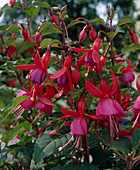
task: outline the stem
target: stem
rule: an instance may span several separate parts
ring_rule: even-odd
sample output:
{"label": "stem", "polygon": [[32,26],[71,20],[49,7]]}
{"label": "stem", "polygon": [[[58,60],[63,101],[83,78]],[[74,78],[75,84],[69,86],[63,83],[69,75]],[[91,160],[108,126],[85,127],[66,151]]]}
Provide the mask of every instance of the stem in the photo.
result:
{"label": "stem", "polygon": [[88,164],[89,162],[89,156],[88,143],[87,136],[84,136],[84,138],[85,146],[84,144],[85,150],[85,159]]}
{"label": "stem", "polygon": [[114,147],[113,150],[118,156],[120,156],[123,161],[126,162],[126,160],[123,156],[123,155],[118,152]]}

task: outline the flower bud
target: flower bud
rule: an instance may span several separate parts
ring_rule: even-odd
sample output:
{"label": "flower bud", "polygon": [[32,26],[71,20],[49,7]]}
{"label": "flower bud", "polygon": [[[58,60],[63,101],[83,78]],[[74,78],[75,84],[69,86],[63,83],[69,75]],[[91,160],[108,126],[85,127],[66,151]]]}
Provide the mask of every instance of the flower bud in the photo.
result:
{"label": "flower bud", "polygon": [[10,7],[14,7],[16,2],[16,0],[9,0],[8,5]]}
{"label": "flower bud", "polygon": [[72,63],[72,59],[71,55],[67,55],[67,56],[64,62],[64,67],[70,68]]}
{"label": "flower bud", "polygon": [[24,37],[24,39],[28,38],[28,33],[27,29],[23,28],[22,30],[22,34]]}
{"label": "flower bud", "polygon": [[57,132],[61,129],[56,129],[52,131],[47,135],[50,136],[57,134]]}
{"label": "flower bud", "polygon": [[79,44],[80,42],[81,44],[82,40],[83,42],[86,37],[87,36],[87,32],[88,26],[86,25],[80,33],[79,38]]}
{"label": "flower bud", "polygon": [[100,59],[102,67],[105,65],[107,58],[103,56],[102,55]]}
{"label": "flower bud", "polygon": [[128,29],[129,35],[130,33],[130,38],[134,44],[135,43],[138,44],[139,42],[139,40],[136,34],[134,34],[134,32],[130,29]]}
{"label": "flower bud", "polygon": [[57,16],[56,15],[52,15],[50,18],[50,20],[51,22],[57,24],[55,25],[59,26],[59,21]]}
{"label": "flower bud", "polygon": [[50,61],[50,56],[51,58],[50,53],[50,51],[46,51],[43,56],[42,59],[42,64],[44,69],[46,69]]}
{"label": "flower bud", "polygon": [[92,54],[92,58],[95,63],[99,63],[100,59],[100,58],[99,54],[97,50],[93,50]]}
{"label": "flower bud", "polygon": [[76,69],[75,68],[72,72],[72,80],[75,86],[76,85],[77,85],[80,78],[81,73],[80,70]]}
{"label": "flower bud", "polygon": [[52,126],[52,125],[54,121],[55,120],[52,120],[47,123],[46,128],[47,128],[51,126]]}
{"label": "flower bud", "polygon": [[97,34],[95,30],[93,28],[91,31],[90,29],[89,35],[91,40],[94,41],[95,41],[96,37],[97,39]]}
{"label": "flower bud", "polygon": [[101,41],[99,37],[97,37],[94,42],[93,46],[93,50],[94,49],[98,51],[101,47]]}
{"label": "flower bud", "polygon": [[35,40],[38,45],[39,47],[42,39],[42,34],[38,32],[36,32],[35,36]]}

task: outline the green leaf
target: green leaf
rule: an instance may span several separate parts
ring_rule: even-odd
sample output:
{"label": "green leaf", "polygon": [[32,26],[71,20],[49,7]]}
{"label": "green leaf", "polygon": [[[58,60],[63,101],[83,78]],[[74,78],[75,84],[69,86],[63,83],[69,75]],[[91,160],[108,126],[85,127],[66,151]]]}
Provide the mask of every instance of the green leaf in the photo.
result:
{"label": "green leaf", "polygon": [[16,34],[20,34],[20,30],[19,32],[20,29],[21,28],[16,25],[14,25],[8,28],[7,29],[8,32]]}
{"label": "green leaf", "polygon": [[39,33],[41,33],[45,28],[50,27],[54,27],[54,24],[52,23],[48,23],[50,22],[43,24],[39,30]]}
{"label": "green leaf", "polygon": [[25,42],[20,46],[17,48],[18,55],[19,54],[20,54],[24,51],[28,49],[33,48],[36,43],[36,42],[27,41]]}
{"label": "green leaf", "polygon": [[58,42],[55,40],[50,38],[47,38],[43,39],[43,40],[40,45],[42,49],[43,48],[47,48],[50,43],[57,42],[57,43],[52,44],[51,47],[53,47],[58,46]]}
{"label": "green leaf", "polygon": [[50,169],[53,170],[98,170],[100,169],[96,166],[92,164],[92,165],[86,163],[78,164],[72,162],[68,162],[65,166],[58,166],[54,168]]}
{"label": "green leaf", "polygon": [[33,18],[37,16],[39,11],[39,7],[29,6],[26,11],[26,14],[31,18]]}
{"label": "green leaf", "polygon": [[131,23],[135,24],[135,21],[129,18],[122,18],[124,19],[120,19],[118,23],[118,25],[126,24],[127,23]]}
{"label": "green leaf", "polygon": [[55,138],[51,136],[47,136],[49,135],[46,133],[42,134],[40,134],[35,144],[34,152],[34,156],[33,158],[35,162],[35,164],[39,162],[42,159],[51,155],[51,154],[55,154],[59,152],[58,149],[60,147],[64,145],[69,140],[71,136],[70,134],[61,136],[56,136]]}
{"label": "green leaf", "polygon": [[96,18],[89,21],[90,22],[94,22],[101,23],[99,24],[105,25],[105,21],[101,18]]}
{"label": "green leaf", "polygon": [[7,131],[3,133],[1,140],[7,144],[8,144],[10,140],[14,138],[14,137],[20,133],[22,133],[20,131],[16,130],[9,130],[11,131]]}
{"label": "green leaf", "polygon": [[8,47],[15,39],[15,37],[11,37],[7,39],[6,39],[5,43]]}
{"label": "green leaf", "polygon": [[118,32],[110,32],[112,33],[107,33],[108,38],[112,39],[116,36]]}
{"label": "green leaf", "polygon": [[116,32],[118,32],[125,33],[125,32],[121,27],[117,27],[115,31]]}
{"label": "green leaf", "polygon": [[140,44],[136,44],[134,43],[124,48],[123,53],[130,52],[131,51],[140,50]]}
{"label": "green leaf", "polygon": [[132,139],[132,143],[134,146],[139,145],[140,145],[140,128],[136,128],[133,134]]}
{"label": "green leaf", "polygon": [[42,35],[45,35],[55,33],[62,33],[59,29],[54,26],[56,25],[48,27],[42,31]]}
{"label": "green leaf", "polygon": [[9,26],[10,25],[2,25],[1,27],[0,25],[0,30],[5,31],[6,31]]}
{"label": "green leaf", "polygon": [[38,5],[38,6],[46,8],[50,8],[50,5],[46,2],[35,2],[34,5]]}
{"label": "green leaf", "polygon": [[85,22],[78,20],[75,20],[71,21],[69,25],[70,25],[70,27],[77,24],[81,23],[85,24]]}
{"label": "green leaf", "polygon": [[1,16],[1,15],[4,13],[0,11],[0,18]]}

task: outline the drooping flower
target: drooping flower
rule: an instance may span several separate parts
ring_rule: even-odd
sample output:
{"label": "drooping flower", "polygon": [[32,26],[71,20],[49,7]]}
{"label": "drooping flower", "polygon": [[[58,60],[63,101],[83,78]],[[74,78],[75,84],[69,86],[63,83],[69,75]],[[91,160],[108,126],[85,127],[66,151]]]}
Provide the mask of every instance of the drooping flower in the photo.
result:
{"label": "drooping flower", "polygon": [[134,33],[131,29],[128,29],[129,35],[130,33],[130,38],[132,42],[138,44],[139,42],[138,36],[135,34]]}
{"label": "drooping flower", "polygon": [[60,151],[75,137],[73,136],[77,136],[76,140],[75,144],[76,143],[75,149],[77,149],[79,147],[79,143],[81,139],[82,141],[81,135],[87,136],[87,131],[88,129],[87,124],[86,117],[89,118],[97,120],[102,118],[100,117],[102,116],[97,116],[93,114],[86,114],[85,112],[86,106],[85,99],[83,98],[81,98],[78,104],[78,112],[73,111],[69,111],[63,108],[62,109],[62,113],[66,116],[64,116],[58,119],[62,120],[60,119],[62,119],[75,117],[70,126],[71,132],[72,137],[71,138],[64,146],[59,148],[59,152]]}
{"label": "drooping flower", "polygon": [[71,90],[74,94],[73,87],[72,77],[70,69],[72,63],[72,59],[71,55],[67,55],[67,56],[64,62],[64,67],[62,68],[53,75],[52,74],[51,79],[57,79],[57,83],[62,86],[63,86],[64,90],[66,94],[67,96],[68,94],[68,93],[70,90],[71,88]]}
{"label": "drooping flower", "polygon": [[110,128],[111,140],[113,140],[113,138],[116,134],[117,137],[119,132],[117,125],[117,121],[122,120],[125,115],[125,113],[124,111],[118,102],[114,99],[111,97],[114,96],[117,92],[118,88],[118,84],[117,79],[115,75],[111,69],[111,72],[113,80],[113,84],[108,89],[108,85],[105,80],[102,79],[100,82],[100,90],[91,83],[86,80],[86,87],[87,91],[93,95],[94,96],[98,98],[100,98],[100,100],[97,106],[96,115],[98,116],[102,116],[102,119],[107,120],[105,119],[109,119],[110,123]]}
{"label": "drooping flower", "polygon": [[125,77],[119,77],[120,82],[123,82],[124,84],[131,83],[133,80],[134,82],[135,77],[133,73],[131,72],[135,70],[138,64],[138,61],[134,67],[131,67],[131,63],[129,59],[126,59],[127,61],[128,66],[127,67],[123,67],[121,71],[122,73]]}

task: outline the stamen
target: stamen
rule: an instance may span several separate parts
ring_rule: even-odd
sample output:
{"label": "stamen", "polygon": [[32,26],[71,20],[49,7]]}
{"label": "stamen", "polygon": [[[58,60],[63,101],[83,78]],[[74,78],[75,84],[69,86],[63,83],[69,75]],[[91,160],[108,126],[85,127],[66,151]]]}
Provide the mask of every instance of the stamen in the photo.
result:
{"label": "stamen", "polygon": [[140,111],[137,116],[133,125],[131,128],[131,129],[135,127],[133,126],[135,126],[140,115]]}
{"label": "stamen", "polygon": [[76,143],[75,149],[78,149],[79,145],[80,138],[80,134],[78,137],[77,145]]}
{"label": "stamen", "polygon": [[74,137],[73,135],[68,142],[63,146],[58,148],[59,151],[62,151],[63,148],[67,146]]}

